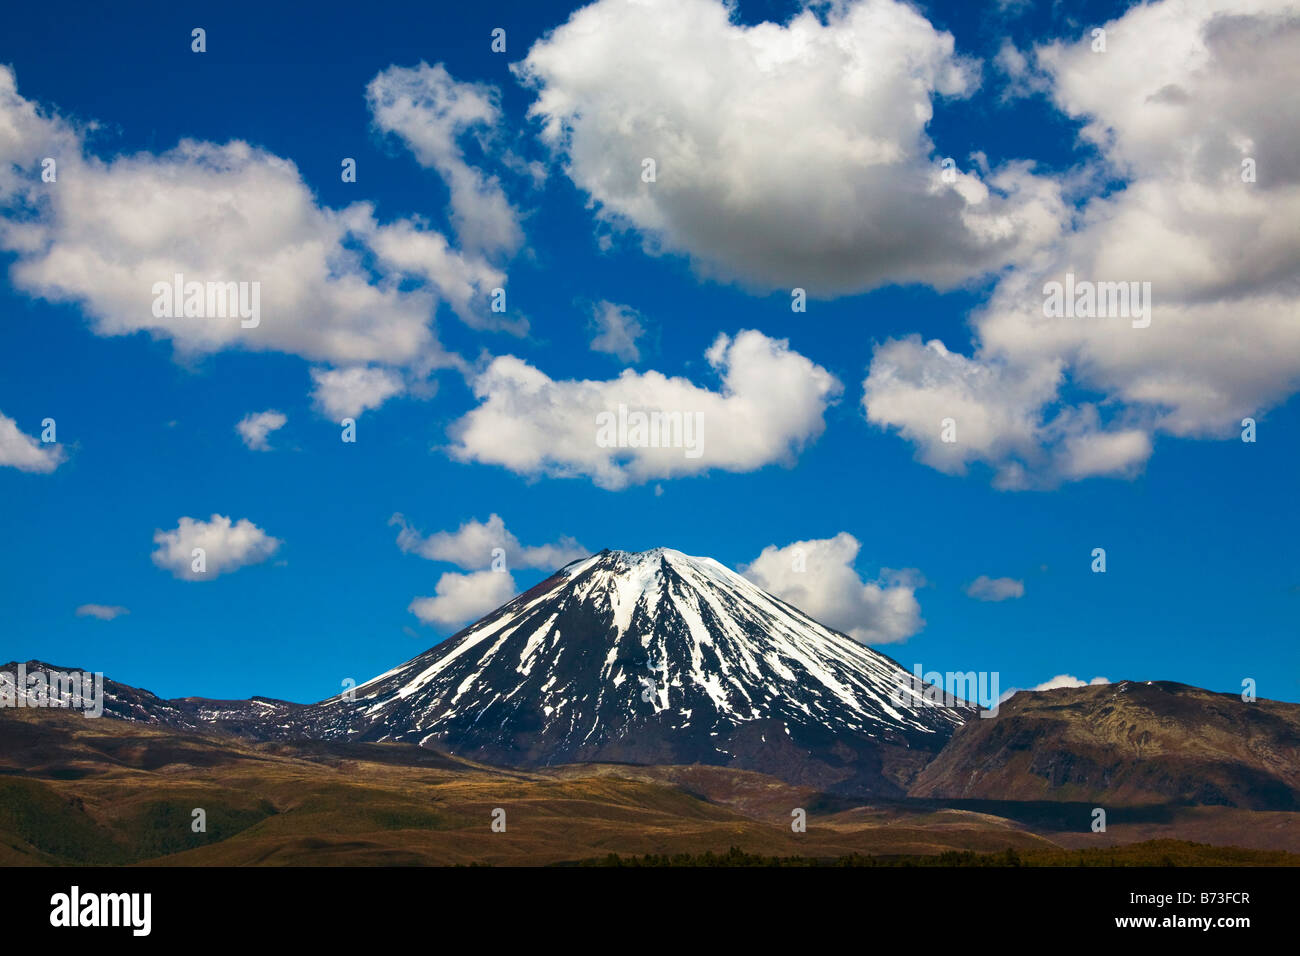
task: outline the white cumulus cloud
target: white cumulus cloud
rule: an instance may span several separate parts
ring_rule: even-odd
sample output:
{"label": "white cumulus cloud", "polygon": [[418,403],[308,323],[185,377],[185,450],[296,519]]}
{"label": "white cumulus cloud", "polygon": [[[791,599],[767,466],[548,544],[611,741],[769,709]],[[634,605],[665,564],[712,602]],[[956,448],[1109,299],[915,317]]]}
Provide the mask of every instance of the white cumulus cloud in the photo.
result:
{"label": "white cumulus cloud", "polygon": [[[701,387],[684,378],[627,369],[611,380],[556,380],[514,356],[497,357],[471,381],[480,405],[449,426],[451,455],[459,460],[499,465],[522,475],[587,476],[602,488],[617,489],[654,479],[697,474],[712,469],[746,473],[775,462],[791,462],[800,449],[823,432],[826,407],[839,395],[842,386],[829,372],[789,348],[788,343],[748,329],[734,336],[720,335],[706,353],[709,364],[722,380],[718,390]],[[598,416],[618,414],[620,405],[633,412],[678,414],[686,424],[698,424],[696,455],[691,455],[685,428],[672,431],[678,440],[661,437],[659,447],[606,446],[598,442]]]}
{"label": "white cumulus cloud", "polygon": [[336,420],[349,417],[355,419],[364,411],[379,407],[390,398],[405,393],[406,385],[402,376],[391,369],[361,366],[341,369],[311,369],[311,376],[314,386],[312,394],[316,407],[327,417]]}
{"label": "white cumulus cloud", "polygon": [[472,622],[510,600],[516,593],[516,586],[510,573],[484,570],[467,573],[446,572],[437,581],[434,596],[420,597],[412,601],[408,609],[423,623],[444,628],[451,628]]}
{"label": "white cumulus cloud", "polygon": [[783,547],[770,545],[741,572],[759,586],[796,607],[818,621],[844,633],[865,644],[883,644],[904,641],[925,626],[914,590],[922,583],[917,573],[883,570],[878,581],[864,581],[853,566],[861,546],[855,537],[843,531],[832,538],[794,542]]}
{"label": "white cumulus cloud", "polygon": [[486,569],[493,565],[494,550],[499,549],[504,552],[505,568],[534,568],[551,571],[591,553],[571,536],[562,536],[554,543],[525,547],[506,527],[502,518],[493,512],[485,523],[472,519],[463,523],[454,531],[440,531],[425,537],[410,526],[402,514],[394,514],[389,523],[401,527],[396,543],[403,552],[416,554],[429,560],[452,563],[464,569]]}
{"label": "white cumulus cloud", "polygon": [[[969,358],[914,338],[888,341],[878,347],[864,385],[866,418],[913,441],[922,462],[955,473],[974,461],[986,463],[1001,487],[1042,487],[1098,475],[1129,477],[1141,471],[1161,433],[1188,438],[1233,438],[1245,417],[1258,418],[1300,389],[1300,229],[1300,158],[1295,148],[1300,102],[1291,92],[1300,84],[1300,6],[1292,0],[1164,0],[1133,7],[1106,25],[1107,51],[1093,53],[1090,38],[1042,45],[1029,54],[1007,50],[1000,65],[1045,91],[1059,111],[1083,124],[1081,138],[1099,154],[1073,177],[1083,203],[1069,231],[1008,272],[973,318],[975,349]],[[1128,317],[1055,318],[1044,315],[1045,287],[1070,275],[1086,283],[1150,283],[1149,327],[1135,327]],[[957,419],[957,441],[945,446],[938,423],[943,416]],[[1124,188],[1099,191],[1119,179]]]}
{"label": "white cumulus cloud", "polygon": [[[177,528],[168,531],[156,530],[153,539],[158,548],[151,554],[155,565],[170,572],[177,578],[190,581],[208,580],[241,567],[265,561],[275,553],[282,543],[245,518],[233,523],[229,517],[214,513],[209,521],[180,517]],[[195,570],[195,549],[203,550],[204,570]]]}
{"label": "white cumulus cloud", "polygon": [[[474,251],[459,250],[416,217],[380,223],[371,204],[359,201],[338,210],[320,205],[293,162],[237,139],[223,144],[186,139],[166,151],[123,153],[104,160],[88,151],[82,129],[19,94],[14,71],[0,65],[0,248],[16,257],[10,270],[12,284],[27,295],[80,306],[96,335],[113,336],[140,332],[171,341],[180,357],[191,357],[228,349],[283,352],[341,368],[376,365],[417,380],[437,369],[462,364],[437,341],[433,318],[442,302],[470,326],[484,323],[490,290],[503,283],[503,274]],[[173,282],[179,274],[185,283],[243,283],[249,304],[256,294],[259,316],[247,327],[239,316],[176,314],[160,301],[154,286]],[[41,183],[39,162],[43,156],[57,157],[57,183]],[[471,233],[473,208],[457,219]]]}
{"label": "white cumulus cloud", "polygon": [[[597,0],[537,42],[515,71],[537,93],[530,114],[542,122],[542,139],[562,160],[566,174],[588,195],[605,225],[639,232],[647,251],[684,253],[702,273],[766,289],[804,287],[818,296],[858,291],[889,283],[919,281],[947,287],[1015,261],[1058,233],[1067,216],[1059,185],[1021,161],[977,172],[955,166],[947,178],[927,129],[938,97],[967,97],[979,86],[977,65],[956,54],[952,35],[934,28],[912,5],[894,0],[852,0],[801,10],[786,23],[740,24],[733,5],[717,0]],[[646,159],[655,161],[654,182],[642,178]]]}

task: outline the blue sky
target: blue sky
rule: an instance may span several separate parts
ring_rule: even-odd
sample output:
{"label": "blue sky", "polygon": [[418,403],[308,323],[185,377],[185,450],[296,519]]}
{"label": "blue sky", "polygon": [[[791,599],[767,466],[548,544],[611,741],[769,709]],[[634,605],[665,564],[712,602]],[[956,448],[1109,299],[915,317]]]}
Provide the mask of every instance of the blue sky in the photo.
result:
{"label": "blue sky", "polygon": [[[726,103],[715,125],[737,133],[725,183],[707,159],[691,170],[670,151],[699,133],[699,117],[672,86],[701,61],[673,62],[672,26],[646,34],[646,68],[620,93],[619,4],[602,0],[597,39],[553,34],[571,12],[549,4],[316,6],[309,15],[263,3],[62,12],[29,5],[10,10],[0,52],[22,100],[45,111],[1,148],[1,414],[33,441],[53,417],[59,445],[16,451],[0,467],[2,656],[89,668],[166,696],[322,698],[418,654],[457,629],[409,610],[446,575],[472,575],[486,558],[438,562],[397,546],[396,513],[424,537],[497,515],[524,548],[574,540],[588,550],[666,546],[745,567],[767,549],[853,536],[861,550],[811,583],[770,572],[770,585],[803,588],[834,626],[889,634],[878,647],[909,668],[999,671],[1002,687],[1033,687],[1053,678],[1170,679],[1231,692],[1253,677],[1263,697],[1300,701],[1297,416],[1296,286],[1295,170],[1260,176],[1268,201],[1237,199],[1204,167],[1223,144],[1196,138],[1243,76],[1211,8],[1185,33],[1132,21],[1126,4],[1035,5],[874,3],[938,65],[916,81],[944,83],[948,67],[978,71],[959,92],[927,90],[918,177],[945,155],[986,183],[1024,159],[1001,210],[1015,234],[994,250],[953,234],[952,205],[891,207],[888,185],[840,162],[819,170],[864,205],[792,225],[779,184],[789,182],[794,205],[838,189],[755,145],[845,129],[916,147],[891,107],[915,66],[868,58],[866,68],[902,78],[877,99],[812,97],[820,110],[786,112],[713,78]],[[527,334],[493,331],[478,287],[466,320],[433,278],[394,275],[366,239],[344,238],[364,280],[399,297],[429,289],[436,347],[351,359],[314,338],[322,325],[311,309],[264,314],[265,332],[294,323],[286,338],[201,344],[150,325],[148,287],[110,298],[109,264],[148,274],[125,240],[107,241],[94,223],[154,225],[106,197],[122,156],[167,191],[186,175],[207,188],[228,183],[211,166],[156,163],[184,139],[221,145],[237,139],[294,166],[310,205],[331,212],[366,202],[380,227],[410,220],[506,278],[510,318],[527,317]],[[513,355],[554,382],[615,380],[628,368],[641,396],[659,389],[652,371],[725,394],[705,352],[746,329],[779,344],[771,384],[704,408],[707,448],[695,474],[628,452],[601,479],[589,454],[559,462],[545,441],[513,471],[456,430],[490,395],[492,358]],[[473,248],[470,225],[452,220],[449,178],[378,121],[365,90],[379,75],[434,64],[496,105],[492,120],[453,133],[462,167],[493,178],[523,237],[516,246]],[[1047,261],[1104,271],[1132,231],[1106,233],[1108,221],[1154,229],[1127,260],[1162,293],[1150,328],[1054,335],[998,318],[1020,278],[1036,285]],[[1139,60],[1146,44],[1196,43],[1210,50],[1209,65],[1178,83],[1164,140],[1145,139],[1150,80],[1119,64],[1103,75],[1077,49],[1095,25],[1108,25],[1115,64]],[[155,559],[155,534],[216,515],[249,522],[279,545],[196,581]],[[1152,226],[1141,196],[1195,185],[1223,209],[1224,231],[1272,237],[1282,278],[1228,262],[1221,277],[1192,261],[1215,231],[1180,211]],[[620,130],[602,110],[654,121],[664,154],[661,181],[623,208],[599,162],[574,163],[572,150],[621,158]],[[312,369],[387,369],[404,391],[358,414],[358,442],[349,445],[314,387]],[[788,27],[795,5],[741,2],[722,28],[696,5],[664,4],[697,38],[718,29],[717,49],[743,59],[748,26]],[[814,281],[806,313],[792,312],[789,276],[777,274],[787,239],[764,228],[822,241],[841,267]],[[593,349],[593,303],[619,304],[642,326],[635,359]],[[584,106],[568,143],[548,143],[531,108],[543,92]],[[1275,145],[1265,106],[1248,99],[1233,116],[1264,159]],[[246,446],[235,424],[266,409],[286,416],[263,451]],[[198,250],[238,249],[251,241],[238,221],[193,236]],[[32,190],[76,189],[81,170],[101,172],[75,206],[45,208]],[[957,411],[957,451],[920,434],[948,401]],[[980,601],[966,592],[979,576],[1020,582],[1021,597]],[[793,87],[818,68],[838,90],[835,62],[794,63]],[[60,143],[60,181],[41,187],[39,161]],[[791,420],[767,425],[771,391],[790,394]],[[548,572],[512,560],[511,583],[522,591]],[[824,29],[856,36],[849,13],[822,10]],[[554,410],[517,407],[521,420],[558,428]],[[1051,226],[1032,226],[1027,196],[1039,194]],[[876,215],[893,242],[850,231]],[[516,66],[536,49],[547,54],[527,83]],[[809,385],[808,367],[839,382],[832,396]],[[741,434],[720,458],[707,449],[718,432]],[[416,136],[440,122],[415,110],[405,121]],[[1060,361],[1061,376],[1051,387],[1023,385]],[[76,610],[89,604],[128,609],[109,621]],[[717,196],[759,182],[738,209]],[[1258,441],[1239,440],[1244,415],[1258,419]],[[207,29],[207,53],[190,52],[192,27]],[[357,159],[357,183],[340,181],[341,158]],[[902,620],[874,622],[893,593]],[[490,52],[493,28],[506,29],[507,53]],[[1107,573],[1090,571],[1095,547],[1107,549]],[[368,322],[333,300],[339,322]],[[757,433],[784,429],[772,450]],[[956,360],[920,347],[937,339]]]}

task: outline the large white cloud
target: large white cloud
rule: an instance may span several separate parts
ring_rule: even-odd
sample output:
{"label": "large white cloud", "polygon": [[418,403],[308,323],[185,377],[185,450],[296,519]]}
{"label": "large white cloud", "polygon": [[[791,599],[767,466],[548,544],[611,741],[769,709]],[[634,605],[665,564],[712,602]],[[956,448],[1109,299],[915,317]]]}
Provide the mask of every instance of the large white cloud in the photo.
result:
{"label": "large white cloud", "polygon": [[[172,341],[180,355],[198,355],[229,348],[279,351],[344,368],[377,364],[418,380],[436,368],[460,364],[438,343],[432,318],[441,301],[472,326],[485,324],[490,290],[503,282],[502,273],[474,253],[461,252],[416,218],[381,224],[369,203],[358,202],[341,209],[320,206],[292,162],[240,141],[218,144],[187,139],[163,153],[138,152],[103,160],[87,151],[79,128],[20,96],[12,70],[0,66],[0,247],[17,255],[10,273],[14,286],[30,295],[79,304],[100,336],[143,332]],[[245,283],[250,299],[255,288],[261,312],[255,324],[237,317],[155,315],[155,284],[172,282],[177,274],[192,283]],[[46,156],[57,161],[57,182],[42,182],[40,162]]]}
{"label": "large white cloud", "polygon": [[[823,431],[825,410],[842,389],[832,374],[789,348],[788,343],[748,329],[732,338],[721,334],[705,354],[722,381],[717,391],[652,370],[643,373],[628,369],[612,380],[556,380],[514,356],[497,357],[471,381],[480,405],[449,426],[452,456],[460,460],[496,464],[523,475],[588,476],[600,487],[615,489],[657,478],[698,474],[714,468],[745,473],[775,462],[791,462],[798,451]],[[675,430],[679,443],[660,438],[660,447],[607,446],[601,443],[600,416],[618,416],[621,405],[628,412],[675,414],[698,430],[691,435]]]}
{"label": "large white cloud", "polygon": [[[158,546],[151,556],[154,564],[183,580],[196,581],[209,580],[244,566],[263,562],[273,555],[283,543],[244,518],[234,523],[229,517],[214,513],[208,521],[181,516],[176,528],[169,531],[155,530],[153,541]],[[204,570],[195,570],[195,548],[203,550]]]}
{"label": "large white cloud", "polygon": [[[1033,66],[1010,57],[1022,87],[1048,89],[1057,108],[1083,122],[1083,136],[1099,153],[1078,180],[1093,189],[1116,178],[1126,185],[1086,201],[1071,232],[1007,275],[974,319],[976,352],[969,358],[911,340],[886,341],[877,351],[864,386],[867,419],[898,430],[917,445],[919,459],[944,470],[959,471],[968,461],[986,461],[1004,487],[1045,485],[1102,474],[1131,475],[1147,461],[1159,432],[1188,437],[1235,436],[1244,417],[1258,417],[1300,388],[1300,161],[1296,146],[1300,104],[1292,92],[1300,82],[1300,6],[1291,0],[1166,0],[1133,8],[1106,26],[1107,52],[1093,52],[1090,40],[1050,44],[1033,51]],[[1063,281],[1068,273],[1088,282],[1150,282],[1152,302],[1150,326],[1140,329],[1124,318],[1046,318],[1044,284]],[[938,424],[942,416],[958,419],[958,442],[945,448]],[[1254,166],[1255,182],[1242,180],[1246,161]]]}
{"label": "large white cloud", "polygon": [[[515,70],[538,94],[530,113],[541,120],[543,140],[562,158],[569,177],[592,197],[598,216],[612,226],[638,230],[648,250],[684,253],[703,273],[767,289],[803,287],[815,294],[833,294],[910,280],[949,286],[1017,259],[1057,234],[1067,216],[1058,185],[1019,162],[978,173],[954,168],[949,180],[926,130],[937,97],[965,97],[977,87],[976,66],[955,54],[952,35],[937,30],[910,5],[894,0],[862,0],[803,10],[786,24],[737,24],[731,6],[718,0],[598,0],[539,41]],[[655,160],[655,182],[642,181],[644,159]]]}
{"label": "large white cloud", "polygon": [[742,569],[744,575],[758,585],[798,608],[820,622],[847,634],[865,644],[882,644],[902,641],[916,633],[924,626],[915,592],[920,582],[916,573],[882,570],[880,580],[864,581],[853,567],[861,545],[852,535],[842,532],[829,539],[800,541],[781,547],[770,545],[751,563]]}
{"label": "large white cloud", "polygon": [[28,472],[47,473],[54,471],[67,457],[60,444],[43,443],[21,431],[15,420],[0,413],[0,467],[5,466]]}
{"label": "large white cloud", "polygon": [[395,514],[389,522],[401,527],[397,542],[402,551],[416,554],[429,560],[452,563],[464,569],[486,569],[493,565],[495,549],[503,550],[506,568],[534,568],[551,571],[592,553],[570,536],[561,536],[555,543],[523,547],[515,535],[507,529],[502,518],[493,512],[486,523],[472,519],[462,524],[454,531],[441,531],[424,537],[409,525],[403,515]]}
{"label": "large white cloud", "polygon": [[463,574],[454,572],[444,573],[437,583],[434,596],[415,598],[408,609],[423,623],[444,628],[452,628],[475,620],[510,600],[518,591],[510,573],[485,570]]}

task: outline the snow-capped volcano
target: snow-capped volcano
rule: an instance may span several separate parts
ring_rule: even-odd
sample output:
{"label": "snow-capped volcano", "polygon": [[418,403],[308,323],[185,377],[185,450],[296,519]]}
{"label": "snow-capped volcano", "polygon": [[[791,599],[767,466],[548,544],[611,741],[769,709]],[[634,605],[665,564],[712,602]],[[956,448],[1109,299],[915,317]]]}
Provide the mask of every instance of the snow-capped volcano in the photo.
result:
{"label": "snow-capped volcano", "polygon": [[643,763],[709,763],[764,771],[798,781],[883,794],[900,793],[897,781],[939,749],[972,711],[926,705],[907,671],[892,660],[817,622],[713,560],[662,548],[636,553],[607,550],[575,562],[429,651],[355,689],[355,701],[337,697],[299,712],[302,730],[314,736],[356,736],[362,739],[429,742],[487,762],[532,766],[592,760]]}

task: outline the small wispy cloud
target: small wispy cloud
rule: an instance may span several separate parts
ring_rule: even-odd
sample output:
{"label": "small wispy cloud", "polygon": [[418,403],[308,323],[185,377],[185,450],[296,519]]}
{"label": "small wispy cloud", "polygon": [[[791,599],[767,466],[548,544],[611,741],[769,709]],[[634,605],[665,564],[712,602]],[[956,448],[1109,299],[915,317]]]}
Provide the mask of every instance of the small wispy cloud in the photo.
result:
{"label": "small wispy cloud", "polygon": [[592,306],[592,325],[597,334],[590,341],[591,350],[613,355],[627,363],[639,362],[640,354],[637,342],[645,330],[638,313],[629,307],[608,301],[600,301]]}
{"label": "small wispy cloud", "polygon": [[22,471],[38,473],[48,473],[53,471],[65,460],[65,454],[62,448],[55,444],[45,444],[27,435],[19,429],[15,420],[0,413],[0,466],[13,467]]}
{"label": "small wispy cloud", "polygon": [[[1093,685],[1104,685],[1112,683],[1107,677],[1098,676],[1086,681],[1069,674],[1059,674],[1040,684],[1028,689],[1032,692],[1048,691],[1063,688],[1075,688]],[[1000,695],[999,702],[1004,702],[1024,689],[1013,687],[1008,689]]]}
{"label": "small wispy cloud", "polygon": [[127,608],[120,606],[113,606],[98,604],[85,604],[78,607],[75,612],[77,617],[91,617],[101,620],[108,621],[130,613]]}
{"label": "small wispy cloud", "polygon": [[1107,678],[1098,676],[1086,682],[1069,674],[1059,674],[1031,689],[1035,691],[1044,691],[1062,688],[1074,688],[1092,685],[1102,685],[1111,683]]}
{"label": "small wispy cloud", "polygon": [[991,578],[985,575],[981,575],[969,584],[964,591],[967,595],[977,600],[989,602],[998,602],[1022,597],[1025,591],[1023,581],[1006,577],[1000,578]]}
{"label": "small wispy cloud", "polygon": [[270,433],[283,427],[287,422],[287,416],[277,410],[268,410],[249,414],[236,424],[236,430],[244,443],[249,449],[261,451],[272,450],[267,438]]}

